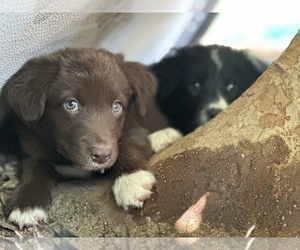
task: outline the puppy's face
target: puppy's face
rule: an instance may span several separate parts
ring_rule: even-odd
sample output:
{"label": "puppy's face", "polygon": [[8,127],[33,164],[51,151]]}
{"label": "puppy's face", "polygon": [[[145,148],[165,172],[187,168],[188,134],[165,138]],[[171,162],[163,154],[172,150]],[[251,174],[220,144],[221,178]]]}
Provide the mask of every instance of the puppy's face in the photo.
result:
{"label": "puppy's face", "polygon": [[[244,52],[232,50],[231,48],[220,46],[196,46],[179,50],[174,56],[167,58],[153,67],[155,74],[158,74],[159,83],[158,100],[164,110],[174,121],[179,122],[176,125],[184,132],[190,132],[199,126],[204,124],[223,110],[232,102],[240,96],[260,75],[267,67],[257,59],[249,56]],[[170,79],[164,79],[163,75],[166,69],[173,71],[168,73]]]}
{"label": "puppy's face", "polygon": [[133,92],[129,83],[125,75],[114,59],[110,56],[102,53],[100,57],[92,55],[83,55],[88,58],[78,58],[70,60],[62,60],[63,67],[61,67],[57,79],[49,91],[44,113],[42,118],[43,124],[51,127],[56,146],[56,150],[68,159],[77,164],[83,166],[87,169],[93,169],[106,168],[112,166],[116,161],[118,154],[118,144],[122,131],[126,112],[130,102]]}
{"label": "puppy's face", "polygon": [[[112,54],[104,50],[68,49],[42,59],[48,61],[45,67],[45,62],[38,59],[26,66],[33,70],[32,75],[37,71],[43,71],[45,75],[39,75],[33,79],[22,72],[20,76],[31,78],[26,83],[27,87],[21,90],[16,87],[21,80],[18,76],[10,81],[4,89],[4,93],[15,112],[22,119],[25,124],[35,124],[46,141],[53,145],[55,150],[76,165],[88,170],[97,170],[111,167],[115,162],[118,156],[118,144],[122,133],[127,111],[131,103],[135,102],[139,113],[143,114],[148,99],[154,94],[155,82],[151,75],[142,68],[139,64],[124,62],[122,56]],[[27,109],[23,111],[15,99],[24,98],[22,106],[27,104]],[[149,86],[141,90],[145,82]],[[37,100],[30,100],[30,95]],[[149,93],[142,92],[149,91]]]}

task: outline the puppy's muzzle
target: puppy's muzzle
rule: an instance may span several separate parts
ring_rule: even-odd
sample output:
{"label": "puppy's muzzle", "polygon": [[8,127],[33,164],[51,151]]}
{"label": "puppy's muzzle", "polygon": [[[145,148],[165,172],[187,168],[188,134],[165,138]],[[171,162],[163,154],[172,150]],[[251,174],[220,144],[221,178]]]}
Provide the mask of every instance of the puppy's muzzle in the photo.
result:
{"label": "puppy's muzzle", "polygon": [[113,151],[109,148],[104,146],[101,147],[99,146],[96,146],[92,147],[90,151],[91,151],[91,155],[92,161],[99,164],[103,164],[110,160],[111,158],[111,151]]}
{"label": "puppy's muzzle", "polygon": [[206,111],[206,115],[208,119],[209,120],[215,117],[220,113],[224,110],[223,109],[211,108]]}

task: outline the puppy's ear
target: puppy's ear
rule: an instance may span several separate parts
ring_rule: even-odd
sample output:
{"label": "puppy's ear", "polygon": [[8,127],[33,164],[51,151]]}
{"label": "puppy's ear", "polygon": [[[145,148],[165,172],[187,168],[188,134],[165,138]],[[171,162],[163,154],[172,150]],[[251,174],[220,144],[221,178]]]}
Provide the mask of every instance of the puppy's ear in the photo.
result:
{"label": "puppy's ear", "polygon": [[172,53],[170,53],[160,61],[151,65],[150,64],[150,69],[156,77],[158,81],[158,89],[157,99],[159,102],[163,102],[171,96],[173,92],[179,84],[181,76],[185,62],[181,59],[181,50],[172,50]]}
{"label": "puppy's ear", "polygon": [[[138,109],[139,115],[144,116],[147,110],[147,106],[150,100],[155,96],[157,88],[157,83],[155,78],[153,74],[149,72],[145,66],[141,64],[134,62],[122,62],[122,68],[127,78],[133,89],[134,93],[134,99]],[[119,56],[121,55],[116,55]]]}
{"label": "puppy's ear", "polygon": [[55,81],[58,69],[56,57],[54,56],[39,57],[41,58],[32,59],[25,63],[22,68],[18,71],[7,81],[2,90],[2,96],[13,110],[24,122],[28,123],[38,121],[41,117],[43,113],[47,96],[47,93],[52,83]]}

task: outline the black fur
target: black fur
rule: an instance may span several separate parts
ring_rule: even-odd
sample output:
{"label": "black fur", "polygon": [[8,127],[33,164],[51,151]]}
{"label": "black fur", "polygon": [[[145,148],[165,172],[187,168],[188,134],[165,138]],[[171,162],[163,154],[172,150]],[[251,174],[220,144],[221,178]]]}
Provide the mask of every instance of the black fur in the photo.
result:
{"label": "black fur", "polygon": [[265,63],[243,51],[234,50],[229,47],[215,45],[209,46],[205,46],[197,45],[197,46],[181,48],[175,51],[174,55],[169,56],[150,66],[151,70],[157,77],[159,84],[157,99],[158,104],[173,126],[180,130],[185,134],[190,132],[202,125],[218,114],[225,107],[213,107],[217,105],[211,105],[216,101],[218,97],[222,97],[229,104],[239,97],[247,88],[249,88],[268,66]]}

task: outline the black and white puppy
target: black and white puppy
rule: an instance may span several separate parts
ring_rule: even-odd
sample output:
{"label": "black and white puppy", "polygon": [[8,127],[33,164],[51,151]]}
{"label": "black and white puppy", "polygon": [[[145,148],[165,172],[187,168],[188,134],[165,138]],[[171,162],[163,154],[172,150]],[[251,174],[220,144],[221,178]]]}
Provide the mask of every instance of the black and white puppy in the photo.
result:
{"label": "black and white puppy", "polygon": [[181,48],[175,51],[175,53],[150,66],[151,70],[157,77],[159,84],[157,99],[158,104],[173,126],[185,134],[204,124],[223,110],[232,102],[236,99],[247,89],[251,86],[267,67],[265,63],[244,51],[235,50],[229,47],[215,45],[207,46],[197,45],[197,46]]}

